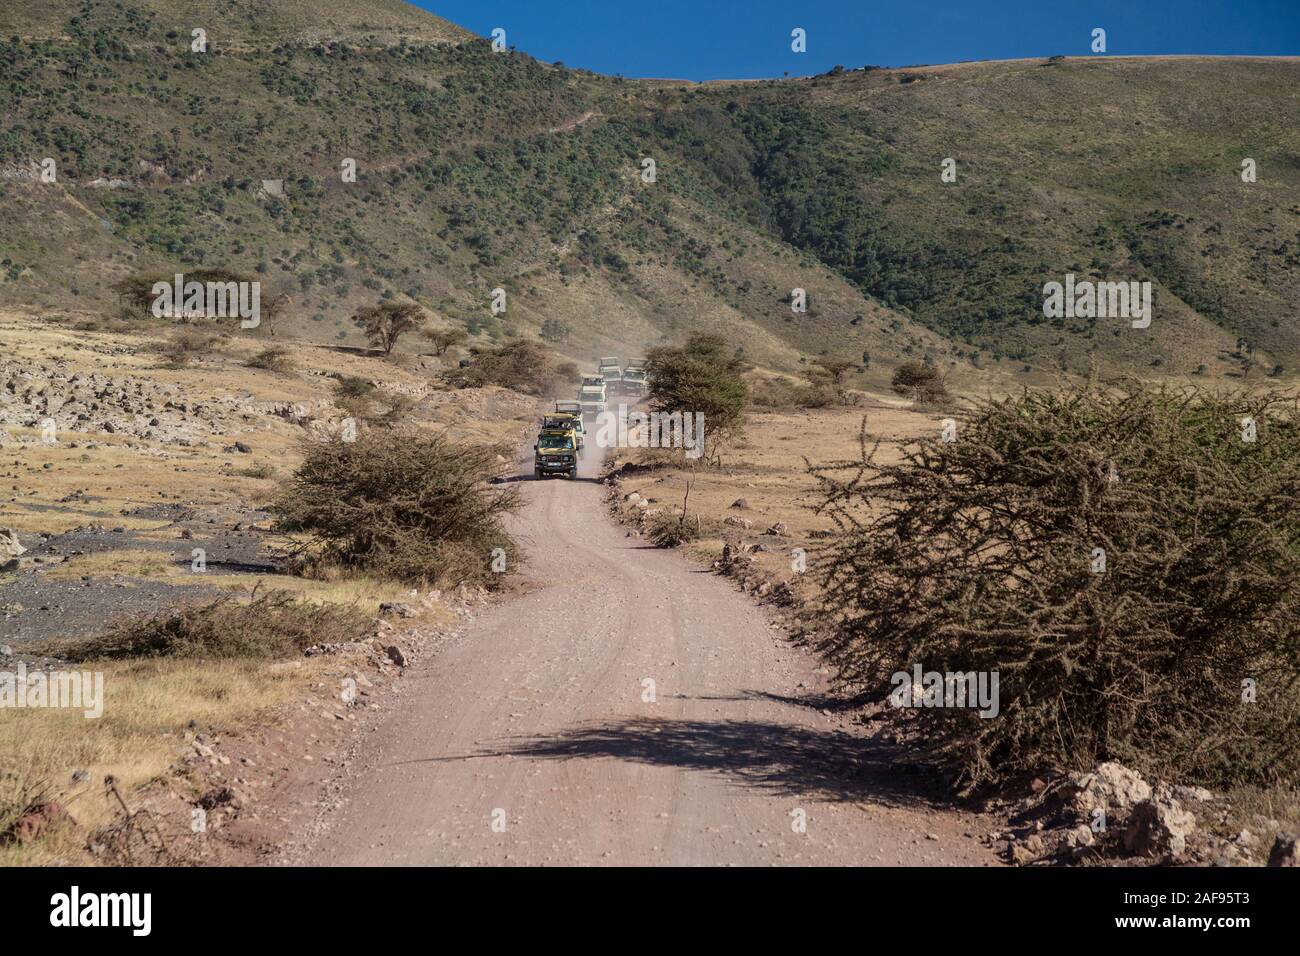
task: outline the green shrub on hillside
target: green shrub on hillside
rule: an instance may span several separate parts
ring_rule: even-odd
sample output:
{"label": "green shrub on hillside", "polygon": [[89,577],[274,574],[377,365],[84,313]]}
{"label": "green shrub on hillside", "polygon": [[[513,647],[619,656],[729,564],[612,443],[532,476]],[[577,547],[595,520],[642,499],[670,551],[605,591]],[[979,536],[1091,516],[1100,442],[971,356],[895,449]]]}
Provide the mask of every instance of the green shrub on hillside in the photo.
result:
{"label": "green shrub on hillside", "polygon": [[550,395],[569,390],[573,385],[573,363],[557,363],[553,354],[532,340],[519,340],[494,349],[475,349],[470,365],[449,371],[445,376],[448,383],[461,388],[474,388],[492,385],[508,388],[534,395]]}

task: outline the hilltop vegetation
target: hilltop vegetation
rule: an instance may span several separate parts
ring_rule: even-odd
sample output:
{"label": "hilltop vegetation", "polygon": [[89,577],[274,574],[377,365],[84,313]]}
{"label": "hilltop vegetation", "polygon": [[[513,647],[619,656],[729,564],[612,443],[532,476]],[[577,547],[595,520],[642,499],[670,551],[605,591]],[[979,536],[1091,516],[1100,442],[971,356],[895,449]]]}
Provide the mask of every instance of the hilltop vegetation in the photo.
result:
{"label": "hilltop vegetation", "polygon": [[[564,346],[576,357],[708,330],[745,345],[746,359],[786,370],[817,359],[876,358],[853,382],[883,385],[896,365],[927,356],[947,369],[999,368],[1007,376],[1086,372],[1091,364],[1192,375],[1285,373],[1300,359],[1300,335],[1288,313],[1300,289],[1300,64],[1288,61],[1100,58],[841,71],[811,79],[711,85],[627,81],[543,64],[520,52],[493,53],[488,43],[398,2],[352,4],[346,14],[305,2],[212,9],[208,53],[191,53],[188,30],[171,3],[62,1],[0,19],[0,98],[7,104],[0,136],[0,205],[12,227],[0,240],[0,304],[115,311],[112,283],[133,274],[205,267],[258,275],[273,293],[291,297],[282,327],[316,339],[360,342],[350,317],[379,298],[418,303],[434,316],[430,331],[462,329],[480,342],[537,334],[548,319],[572,330]],[[1156,306],[1151,329],[1134,330],[1122,319],[1044,319],[1041,287],[1070,273],[1101,280],[1152,280]],[[40,183],[38,162],[57,160],[58,184]],[[492,289],[507,291],[506,314],[488,309]],[[1242,159],[1256,160],[1258,182],[1241,182]],[[807,290],[807,312],[790,310],[793,288]],[[943,159],[956,159],[956,182],[940,181]],[[343,182],[343,160],[356,160],[356,182]],[[644,159],[654,159],[654,182],[643,180]]]}

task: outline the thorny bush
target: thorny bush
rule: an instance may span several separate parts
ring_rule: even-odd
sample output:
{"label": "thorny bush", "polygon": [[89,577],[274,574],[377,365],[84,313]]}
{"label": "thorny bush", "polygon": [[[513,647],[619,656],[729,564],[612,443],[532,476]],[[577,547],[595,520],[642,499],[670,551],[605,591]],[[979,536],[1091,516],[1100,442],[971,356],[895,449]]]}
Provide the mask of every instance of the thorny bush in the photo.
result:
{"label": "thorny bush", "polygon": [[[841,533],[814,559],[825,602],[812,612],[815,639],[847,685],[886,694],[897,671],[1000,672],[1000,715],[986,720],[970,709],[915,710],[918,740],[934,757],[960,768],[959,780],[969,787],[1052,766],[1083,769],[1104,758],[1209,784],[1296,782],[1300,768],[1300,418],[1295,397],[1281,394],[1213,394],[1128,385],[985,401],[963,417],[954,442],[936,435],[906,444],[899,461],[863,436],[861,459],[809,467],[819,486],[817,511],[832,518]],[[1256,422],[1256,441],[1245,441],[1244,417]],[[1096,548],[1105,550],[1105,570],[1096,574]]]}

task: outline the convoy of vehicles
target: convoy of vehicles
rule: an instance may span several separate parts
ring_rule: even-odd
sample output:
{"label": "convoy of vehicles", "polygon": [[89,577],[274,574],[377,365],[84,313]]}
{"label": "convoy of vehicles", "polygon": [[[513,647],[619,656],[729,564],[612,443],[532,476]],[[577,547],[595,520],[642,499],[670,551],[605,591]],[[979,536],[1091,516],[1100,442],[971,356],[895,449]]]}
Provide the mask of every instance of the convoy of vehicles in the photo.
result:
{"label": "convoy of vehicles", "polygon": [[544,413],[534,447],[534,472],[536,478],[559,474],[577,478],[577,464],[584,451],[587,427],[585,419],[605,411],[611,396],[626,395],[638,399],[646,394],[646,372],[644,359],[633,359],[626,368],[619,368],[617,357],[602,357],[599,361],[600,374],[584,376],[576,401],[556,401],[554,411]]}

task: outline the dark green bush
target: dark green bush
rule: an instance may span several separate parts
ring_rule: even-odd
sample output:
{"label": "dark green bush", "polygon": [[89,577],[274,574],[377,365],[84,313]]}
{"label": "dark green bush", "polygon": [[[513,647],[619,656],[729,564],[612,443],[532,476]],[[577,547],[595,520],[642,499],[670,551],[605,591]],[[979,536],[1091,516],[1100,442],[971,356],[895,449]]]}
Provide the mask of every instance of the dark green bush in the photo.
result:
{"label": "dark green bush", "polygon": [[417,432],[365,430],[353,441],[336,440],[307,446],[303,463],[269,506],[281,531],[306,532],[311,538],[304,550],[325,561],[418,584],[477,582],[494,587],[504,576],[491,572],[493,549],[505,549],[508,567],[513,567],[514,547],[500,520],[517,506],[518,497],[512,489],[490,489],[486,482],[498,470],[496,447],[454,445],[441,436]]}
{"label": "dark green bush", "polygon": [[705,434],[703,459],[717,465],[720,461],[720,450],[725,443],[739,436],[743,428],[744,412],[748,397],[748,385],[741,376],[746,366],[721,336],[699,333],[691,335],[682,346],[651,348],[647,354],[648,397],[653,410],[664,413],[703,414]]}
{"label": "dark green bush", "polygon": [[536,395],[552,395],[563,389],[567,391],[574,383],[565,373],[573,368],[571,363],[557,365],[554,355],[533,340],[519,340],[495,349],[475,349],[470,366],[451,370],[444,376],[448,383],[461,388],[471,388],[494,385]]}

